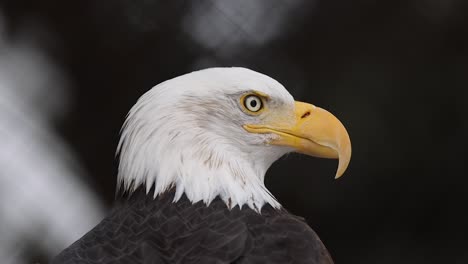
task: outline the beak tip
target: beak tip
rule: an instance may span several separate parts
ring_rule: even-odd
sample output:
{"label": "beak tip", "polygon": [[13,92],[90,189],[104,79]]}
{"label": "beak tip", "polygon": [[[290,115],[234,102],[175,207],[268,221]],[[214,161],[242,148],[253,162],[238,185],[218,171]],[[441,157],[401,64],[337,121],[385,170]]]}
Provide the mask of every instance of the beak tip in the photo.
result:
{"label": "beak tip", "polygon": [[338,168],[338,172],[337,170],[335,177],[333,178],[336,180],[340,178],[344,173],[344,171],[340,171]]}
{"label": "beak tip", "polygon": [[347,169],[351,158],[351,149],[352,148],[348,147],[345,152],[339,155],[339,162],[337,171],[335,177],[335,179],[342,177],[342,176]]}

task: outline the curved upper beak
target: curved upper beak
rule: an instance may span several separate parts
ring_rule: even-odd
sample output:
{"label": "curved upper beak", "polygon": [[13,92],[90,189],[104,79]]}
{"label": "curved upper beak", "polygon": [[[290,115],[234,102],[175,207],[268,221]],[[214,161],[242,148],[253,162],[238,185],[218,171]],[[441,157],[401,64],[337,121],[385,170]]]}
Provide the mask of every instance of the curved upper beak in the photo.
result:
{"label": "curved upper beak", "polygon": [[294,148],[297,152],[316,157],[327,158],[339,158],[339,163],[335,178],[342,176],[348,166],[351,156],[351,144],[349,136],[343,124],[333,115],[329,112],[313,105],[301,102],[295,102],[295,117],[293,121],[288,122],[271,119],[264,124],[244,125],[244,128],[251,133],[272,133],[278,136],[271,140],[270,144],[275,145],[286,146]]}

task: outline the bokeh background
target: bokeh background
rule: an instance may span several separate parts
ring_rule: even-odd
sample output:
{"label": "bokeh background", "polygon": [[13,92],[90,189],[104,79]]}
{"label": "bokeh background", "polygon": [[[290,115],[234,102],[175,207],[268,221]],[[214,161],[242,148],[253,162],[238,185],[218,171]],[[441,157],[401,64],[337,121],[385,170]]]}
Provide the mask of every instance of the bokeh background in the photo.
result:
{"label": "bokeh background", "polygon": [[108,1],[0,0],[0,263],[45,263],[101,220],[109,210],[114,198],[117,164],[114,155],[119,137],[119,130],[129,109],[144,92],[160,82],[194,70],[215,66],[244,66],[267,74],[284,84],[296,99],[311,102],[332,111],[347,127],[353,143],[353,156],[349,169],[341,180],[333,180],[337,162],[290,154],[274,164],[267,175],[266,184],[285,207],[295,214],[304,216],[325,243],[337,263],[383,264],[390,263],[468,263],[467,192],[468,107],[468,9],[466,0],[274,0],[201,0],[197,1],[119,0]]}

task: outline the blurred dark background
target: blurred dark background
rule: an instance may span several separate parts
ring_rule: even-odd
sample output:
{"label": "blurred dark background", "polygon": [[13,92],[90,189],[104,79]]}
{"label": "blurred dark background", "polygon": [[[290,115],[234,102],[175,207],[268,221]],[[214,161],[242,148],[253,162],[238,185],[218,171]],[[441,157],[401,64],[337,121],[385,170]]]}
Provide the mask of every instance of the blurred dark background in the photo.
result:
{"label": "blurred dark background", "polygon": [[117,165],[114,155],[125,114],[142,94],[160,82],[194,70],[215,66],[244,66],[269,75],[283,84],[296,99],[313,103],[333,112],[347,126],[353,145],[353,156],[348,171],[337,181],[333,180],[337,162],[290,154],[273,165],[267,175],[266,184],[279,201],[294,214],[304,216],[326,245],[337,263],[468,263],[467,193],[468,103],[468,8],[465,0],[353,0],[285,0],[199,1],[116,0],[112,1],[2,0],[0,4],[0,258],[2,263],[44,263],[93,226],[106,214],[113,202]]}

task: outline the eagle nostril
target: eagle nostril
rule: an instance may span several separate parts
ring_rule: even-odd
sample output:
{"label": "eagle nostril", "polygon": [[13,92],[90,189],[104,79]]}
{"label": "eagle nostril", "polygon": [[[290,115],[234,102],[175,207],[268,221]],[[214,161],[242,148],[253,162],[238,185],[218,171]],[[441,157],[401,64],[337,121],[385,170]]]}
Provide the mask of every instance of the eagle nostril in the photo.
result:
{"label": "eagle nostril", "polygon": [[310,115],[310,111],[308,111],[304,113],[301,117],[301,119],[305,118]]}

